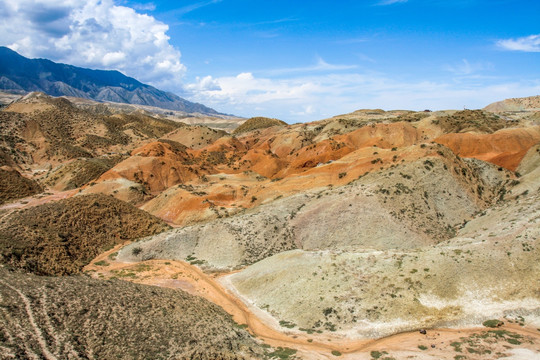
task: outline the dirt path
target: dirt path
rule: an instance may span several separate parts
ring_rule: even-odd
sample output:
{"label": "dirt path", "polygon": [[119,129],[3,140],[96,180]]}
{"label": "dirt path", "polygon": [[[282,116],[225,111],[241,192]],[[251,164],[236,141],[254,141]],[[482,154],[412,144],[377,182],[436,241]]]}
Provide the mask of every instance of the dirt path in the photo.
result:
{"label": "dirt path", "polygon": [[34,330],[34,335],[36,340],[40,346],[43,357],[47,360],[58,360],[49,350],[40,328],[36,323],[32,309],[32,306],[27,296],[23,294],[20,290],[14,287],[2,280],[0,280],[0,283],[9,288],[18,294],[22,301],[25,307],[25,310],[31,325]]}
{"label": "dirt path", "polygon": [[[220,306],[231,315],[236,322],[247,326],[247,330],[266,343],[274,347],[287,347],[296,349],[301,357],[307,359],[335,359],[338,353],[342,354],[341,358],[352,359],[371,359],[370,352],[382,350],[414,359],[454,359],[455,351],[449,344],[454,341],[480,333],[485,332],[487,328],[459,329],[431,329],[424,336],[417,331],[397,334],[379,339],[350,340],[331,334],[314,334],[300,333],[274,328],[271,319],[267,319],[244,302],[220,283],[220,277],[228,274],[206,274],[197,267],[185,262],[169,260],[150,260],[137,263],[124,263],[115,261],[115,253],[126,244],[120,245],[97,257],[84,270],[96,278],[108,279],[114,277],[149,285],[181,289],[195,295],[201,296]],[[500,328],[535,340],[533,345],[540,351],[540,331],[514,324],[508,324]],[[426,354],[418,346],[425,346],[428,350]],[[467,357],[467,359],[474,359],[477,357]],[[501,346],[501,352],[506,349]]]}
{"label": "dirt path", "polygon": [[18,200],[14,202],[4,204],[0,206],[0,210],[14,210],[27,208],[44,204],[53,201],[61,200],[72,196],[78,192],[78,188],[74,190],[60,191],[54,191],[52,190],[48,192],[38,194]]}

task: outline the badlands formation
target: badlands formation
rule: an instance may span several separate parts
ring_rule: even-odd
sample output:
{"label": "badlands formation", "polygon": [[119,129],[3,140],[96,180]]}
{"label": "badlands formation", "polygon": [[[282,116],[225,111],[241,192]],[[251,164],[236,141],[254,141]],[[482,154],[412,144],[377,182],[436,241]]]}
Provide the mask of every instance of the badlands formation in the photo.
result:
{"label": "badlands formation", "polygon": [[540,130],[539,97],[506,100],[479,110],[421,112],[362,110],[310,123],[290,125],[276,119],[253,117],[232,131],[186,123],[169,115],[84,102],[32,93],[5,106],[0,112],[0,273],[0,357],[5,358],[78,358],[311,359],[537,359],[540,355]]}

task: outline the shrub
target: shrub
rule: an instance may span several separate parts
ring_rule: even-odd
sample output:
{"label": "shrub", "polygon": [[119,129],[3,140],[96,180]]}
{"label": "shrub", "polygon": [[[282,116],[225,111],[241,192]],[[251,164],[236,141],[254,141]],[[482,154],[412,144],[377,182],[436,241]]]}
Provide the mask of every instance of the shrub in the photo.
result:
{"label": "shrub", "polygon": [[132,255],[137,256],[142,252],[142,248],[138,247],[136,247],[132,249]]}
{"label": "shrub", "polygon": [[494,328],[502,326],[504,324],[502,321],[494,319],[490,319],[492,320],[487,320],[483,322],[483,325],[486,327]]}
{"label": "shrub", "polygon": [[289,321],[281,320],[279,322],[280,326],[288,328],[293,328],[297,325]]}
{"label": "shrub", "polygon": [[387,354],[387,352],[385,351],[381,352],[377,351],[371,351],[370,354],[373,359],[378,359],[382,356]]}
{"label": "shrub", "polygon": [[267,354],[266,355],[270,358],[289,359],[289,357],[295,355],[297,351],[293,349],[285,347],[286,348],[279,347],[272,352]]}

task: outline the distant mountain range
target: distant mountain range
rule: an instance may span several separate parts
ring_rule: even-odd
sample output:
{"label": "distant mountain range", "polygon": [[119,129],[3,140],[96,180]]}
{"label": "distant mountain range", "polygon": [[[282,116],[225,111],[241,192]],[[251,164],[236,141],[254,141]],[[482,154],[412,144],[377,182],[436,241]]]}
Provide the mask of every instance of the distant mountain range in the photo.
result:
{"label": "distant mountain range", "polygon": [[21,93],[40,91],[53,96],[69,96],[111,102],[144,105],[179,111],[183,111],[187,113],[199,113],[211,115],[220,115],[217,111],[198,103],[190,102],[170,92],[165,92],[140,82],[117,71],[93,70],[55,62],[45,59],[29,59],[6,47],[0,47],[0,90]]}

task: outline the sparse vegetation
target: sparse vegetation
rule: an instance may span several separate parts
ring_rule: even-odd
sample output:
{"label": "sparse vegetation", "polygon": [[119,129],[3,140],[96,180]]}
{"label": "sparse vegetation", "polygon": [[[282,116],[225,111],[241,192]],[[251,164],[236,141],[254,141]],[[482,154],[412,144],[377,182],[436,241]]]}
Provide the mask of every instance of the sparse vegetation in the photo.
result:
{"label": "sparse vegetation", "polygon": [[269,359],[277,359],[286,360],[295,355],[297,351],[297,350],[286,347],[285,348],[281,347],[277,347],[274,351],[270,352],[265,352],[265,356]]}
{"label": "sparse vegetation", "polygon": [[487,133],[491,133],[509,126],[511,123],[491,113],[486,112],[482,110],[462,110],[464,111],[459,111],[451,115],[442,116],[437,118],[437,124],[442,127],[445,132],[452,133],[456,133],[474,130],[475,131]]}
{"label": "sparse vegetation", "polygon": [[0,168],[0,205],[11,200],[18,199],[36,194],[43,190],[41,186],[36,181],[23,177],[17,170],[6,170]]}
{"label": "sparse vegetation", "polygon": [[[145,239],[106,256],[102,253],[121,243],[170,228],[162,222],[106,195],[95,201],[52,202],[32,209],[42,195],[0,210],[0,255],[4,264],[45,275],[73,275],[98,254],[103,254],[85,275],[116,284],[121,280],[176,286],[203,293],[199,278],[186,276],[187,270],[221,273],[235,271],[226,283],[248,300],[278,319],[281,332],[304,339],[315,333],[340,336],[354,332],[361,336],[385,336],[397,332],[478,318],[459,302],[465,301],[464,291],[479,301],[476,289],[486,289],[481,295],[486,304],[511,298],[513,303],[536,296],[534,287],[520,284],[525,278],[529,285],[538,281],[538,196],[536,180],[527,167],[511,168],[522,174],[518,182],[513,172],[467,156],[459,157],[448,147],[437,144],[448,126],[457,131],[492,132],[498,123],[486,113],[439,111],[428,115],[405,111],[366,110],[318,122],[290,126],[270,121],[277,127],[263,130],[263,120],[246,122],[246,130],[232,136],[204,128],[184,125],[158,140],[154,137],[174,125],[158,122],[155,129],[148,116],[100,115],[100,134],[88,133],[83,138],[71,128],[79,123],[60,116],[58,125],[50,114],[45,116],[46,143],[52,147],[42,158],[54,165],[46,168],[34,163],[21,133],[0,137],[0,161],[17,165],[23,173],[56,188],[90,185],[79,192],[105,191],[180,226],[165,234]],[[485,332],[455,341],[459,335],[444,343],[423,337],[408,345],[422,357],[449,350],[455,358],[497,356],[491,342],[505,345],[506,349],[530,344],[530,338],[500,331],[487,320]],[[250,342],[237,346],[225,339],[227,359],[237,357],[290,359],[299,357],[294,349],[261,347]],[[0,130],[16,131],[31,115],[7,116],[0,111]],[[78,352],[93,336],[68,329],[69,345]],[[132,305],[122,296],[105,317],[139,325],[116,312]],[[148,308],[148,314],[173,312],[172,308],[160,309],[161,290],[150,296],[157,304],[146,302],[136,309]],[[207,329],[205,313],[188,318],[187,329]],[[129,347],[139,338],[121,326],[114,335]],[[246,324],[222,323],[225,334],[244,336]],[[50,315],[54,328],[65,317],[54,303]],[[171,354],[143,354],[153,358],[173,357],[179,346],[169,343]],[[505,322],[526,326],[524,317],[506,315]],[[31,291],[32,302],[45,308],[48,300]],[[179,358],[204,358],[206,353],[191,353],[183,348]],[[370,352],[372,359],[393,359],[386,351]],[[508,304],[507,314],[524,313],[529,310]],[[191,338],[187,348],[203,349],[202,340]],[[332,351],[332,355],[354,357],[347,348]],[[517,155],[504,153],[493,161],[503,163]],[[451,299],[452,306],[429,306],[433,298],[441,303]],[[8,312],[25,310],[6,308],[2,291],[0,308]],[[7,336],[0,330],[0,358]],[[454,114],[471,117],[447,124]],[[162,345],[160,334],[147,333],[148,337]],[[85,127],[93,126],[85,114],[70,113],[85,119]],[[135,316],[144,332],[147,320]],[[316,335],[316,347],[320,347],[325,335]],[[99,282],[88,285],[105,292]],[[54,337],[47,333],[44,339],[51,345]],[[172,260],[184,260],[199,270]],[[428,116],[435,122],[416,122]],[[493,283],[501,284],[493,296]],[[41,326],[48,323],[44,317],[37,322]],[[94,333],[109,332],[101,326]],[[69,141],[50,140],[70,136]],[[96,180],[105,170],[112,170],[105,176]],[[518,131],[522,122],[512,122]],[[329,345],[323,356],[336,347]],[[132,150],[139,141],[145,145]],[[138,352],[124,358],[137,358]]]}
{"label": "sparse vegetation", "polygon": [[[182,291],[135,284],[118,280],[101,281],[84,276],[58,277],[40,277],[0,268],[0,293],[2,300],[2,308],[10,310],[0,312],[0,359],[14,358],[13,354],[19,354],[25,359],[29,349],[39,358],[47,358],[44,349],[54,354],[56,358],[138,359],[186,358],[203,359],[229,359],[231,355],[245,353],[244,357],[237,355],[239,359],[263,358],[265,350],[242,328],[237,327],[229,315],[220,308],[199,297],[192,296]],[[29,323],[27,311],[31,311],[35,324]],[[289,350],[283,350],[275,354],[295,354]],[[42,343],[36,333],[36,327],[42,336]]]}
{"label": "sparse vegetation", "polygon": [[0,262],[38,274],[47,275],[66,275],[80,272],[82,268],[100,253],[113,246],[128,240],[157,233],[165,230],[170,227],[153,216],[117,199],[103,195],[84,195],[38,206],[12,213],[4,219],[0,225]]}
{"label": "sparse vegetation", "polygon": [[269,118],[261,117],[254,117],[249,119],[233,131],[233,134],[239,134],[251,131],[258,129],[261,129],[273,126],[286,126],[287,124],[281,120]]}

